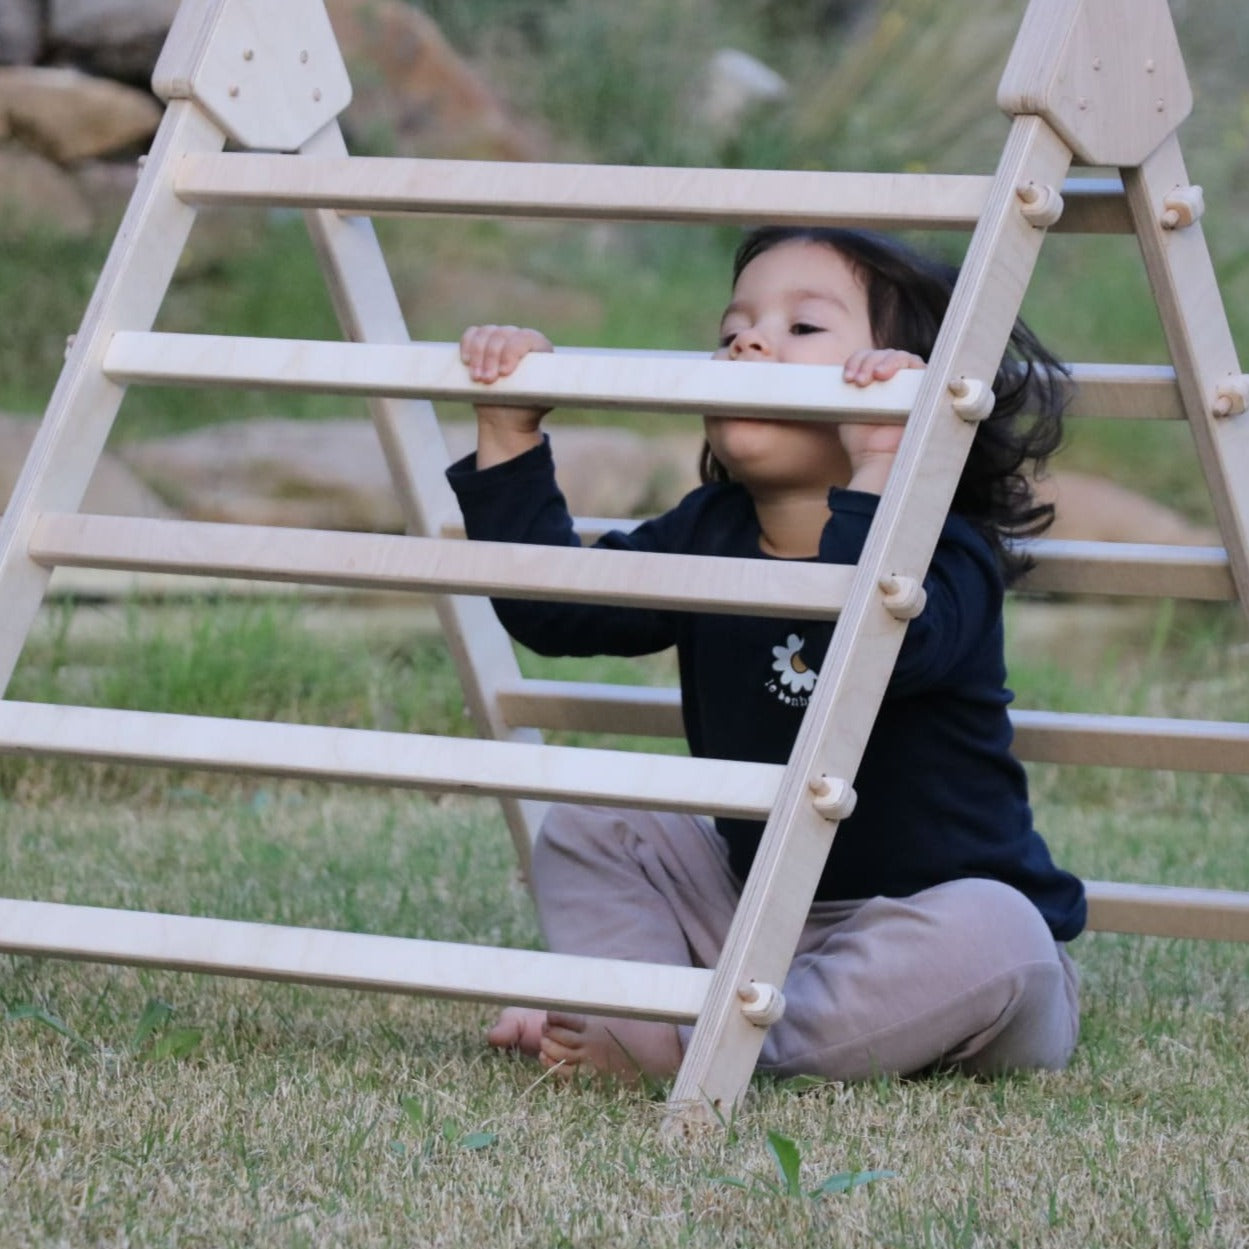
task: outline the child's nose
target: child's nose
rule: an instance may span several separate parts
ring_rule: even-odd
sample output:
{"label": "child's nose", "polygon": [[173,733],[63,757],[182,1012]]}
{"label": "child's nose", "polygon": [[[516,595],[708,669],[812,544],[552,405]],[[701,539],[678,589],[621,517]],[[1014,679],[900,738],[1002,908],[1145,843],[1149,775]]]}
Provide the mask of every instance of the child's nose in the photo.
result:
{"label": "child's nose", "polygon": [[764,357],[770,354],[766,338],[757,328],[752,327],[738,332],[734,337],[730,345],[729,354],[730,359],[757,357]]}

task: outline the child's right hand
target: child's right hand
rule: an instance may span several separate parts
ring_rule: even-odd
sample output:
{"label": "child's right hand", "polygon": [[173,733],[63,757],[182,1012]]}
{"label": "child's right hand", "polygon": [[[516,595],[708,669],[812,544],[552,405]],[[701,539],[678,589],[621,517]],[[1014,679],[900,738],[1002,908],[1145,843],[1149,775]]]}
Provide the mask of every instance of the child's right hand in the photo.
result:
{"label": "child's right hand", "polygon": [[[473,381],[487,385],[512,374],[524,357],[532,352],[553,352],[552,343],[538,330],[515,326],[483,325],[466,328],[460,339],[461,359]],[[483,468],[502,462],[526,451],[540,441],[540,423],[550,408],[474,404],[478,425],[477,467]]]}
{"label": "child's right hand", "polygon": [[[553,352],[553,346],[539,330],[508,325],[469,326],[460,337],[460,357],[474,382],[490,384],[513,373],[523,358],[532,352]],[[486,405],[474,405],[479,417],[484,415],[514,424],[530,423],[534,429],[548,410]]]}

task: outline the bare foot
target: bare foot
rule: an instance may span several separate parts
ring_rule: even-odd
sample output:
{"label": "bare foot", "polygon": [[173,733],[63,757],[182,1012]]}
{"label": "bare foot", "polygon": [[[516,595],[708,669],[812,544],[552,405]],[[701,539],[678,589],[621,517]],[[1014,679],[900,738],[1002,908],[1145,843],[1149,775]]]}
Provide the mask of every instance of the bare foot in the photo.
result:
{"label": "bare foot", "polygon": [[683,1058],[678,1031],[673,1025],[651,1021],[609,1018],[549,1011],[541,1037],[539,1057],[544,1066],[570,1073],[581,1068],[635,1082],[646,1076],[663,1077],[675,1074]]}
{"label": "bare foot", "polygon": [[485,1036],[489,1044],[502,1049],[515,1050],[532,1058],[539,1055],[543,1031],[547,1021],[547,1011],[538,1008],[506,1007]]}

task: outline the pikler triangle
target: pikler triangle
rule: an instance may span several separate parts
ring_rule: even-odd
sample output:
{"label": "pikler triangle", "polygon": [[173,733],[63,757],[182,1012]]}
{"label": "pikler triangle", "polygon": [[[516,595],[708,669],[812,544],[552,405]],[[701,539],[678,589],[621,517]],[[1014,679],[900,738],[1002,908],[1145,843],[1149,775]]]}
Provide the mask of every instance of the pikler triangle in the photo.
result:
{"label": "pikler triangle", "polygon": [[[433,592],[479,740],[0,701],[0,751],[498,795],[523,869],[546,801],[582,801],[767,819],[765,835],[717,967],[694,969],[16,899],[0,901],[0,951],[567,1008],[696,1024],[671,1099],[671,1119],[727,1112],[746,1089],[837,823],[852,803],[856,770],[1006,342],[1049,230],[1135,234],[1172,356],[1171,367],[1079,366],[1072,415],[1188,421],[1225,545],[1220,549],[1039,541],[1029,589],[1249,601],[1249,378],[1241,372],[1176,133],[1192,101],[1166,0],[1031,0],[998,95],[1012,125],[993,176],[631,168],[350,157],[338,123],[351,86],[321,0],[183,0],[153,79],[168,108],[0,529],[0,673],[7,684],[58,565]],[[928,369],[865,392],[842,385],[837,369],[775,370],[660,353],[562,353],[532,358],[491,393],[548,404],[906,421],[906,433],[868,541],[856,567],[774,566],[765,579],[739,561],[466,543],[444,473],[449,458],[430,399],[474,397],[454,344],[412,344],[370,218],[381,213],[587,220],[814,224],[973,230],[958,285]],[[81,501],[127,387],[148,384],[271,388],[365,395],[407,520],[407,537],[83,515]],[[774,766],[545,745],[542,729],[680,734],[676,693],[524,679],[485,596],[492,594],[839,619],[790,762]],[[342,343],[152,332],[174,270],[200,210],[246,204],[303,209],[342,328]],[[1051,762],[1240,773],[1249,770],[1249,728],[1240,723],[1015,712],[1020,757]],[[1249,893],[1090,882],[1091,928],[1236,940],[1249,940]],[[1118,178],[1071,177],[1072,164],[1119,170]]]}

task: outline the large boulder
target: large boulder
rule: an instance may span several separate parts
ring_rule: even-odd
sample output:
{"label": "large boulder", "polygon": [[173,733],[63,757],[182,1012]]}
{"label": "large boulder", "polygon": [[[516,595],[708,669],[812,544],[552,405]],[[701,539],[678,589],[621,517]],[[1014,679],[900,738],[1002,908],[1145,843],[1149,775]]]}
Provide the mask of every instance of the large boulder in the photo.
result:
{"label": "large boulder", "polygon": [[[93,513],[158,518],[167,518],[176,514],[160,497],[112,454],[107,452],[100,459],[83,501],[82,510]],[[6,506],[15,483],[25,462],[39,424],[33,419],[0,414],[0,511]]]}
{"label": "large boulder", "polygon": [[179,0],[47,0],[47,59],[77,66],[95,74],[142,86],[149,84],[152,71],[179,4]]}
{"label": "large boulder", "polygon": [[39,0],[4,0],[0,7],[0,65],[32,65],[39,59],[42,49],[42,12]]}
{"label": "large boulder", "polygon": [[491,159],[538,159],[544,147],[536,132],[513,119],[496,96],[462,57],[449,45],[436,23],[419,9],[401,0],[327,0],[327,11],[352,78],[354,95],[344,120],[360,143],[398,155],[446,156]]}
{"label": "large boulder", "polygon": [[162,108],[150,94],[104,78],[95,77],[70,68],[30,67],[0,68],[0,125],[13,139],[63,166],[144,144],[155,133],[161,118]]}
{"label": "large boulder", "polygon": [[[271,419],[207,427],[182,435],[129,444],[121,451],[129,468],[177,505],[182,515],[199,520],[382,532],[401,532],[405,525],[376,434],[369,421],[350,419],[317,422]],[[699,437],[650,438],[622,430],[552,426],[551,433],[563,488],[576,515],[621,517],[645,514],[667,506],[695,483]],[[472,424],[448,423],[443,429],[453,460],[473,449],[475,434]]]}
{"label": "large boulder", "polygon": [[1169,506],[1097,475],[1061,469],[1050,474],[1038,483],[1036,493],[1041,501],[1055,503],[1055,522],[1045,534],[1045,538],[1111,542],[1131,542],[1170,545],[1222,545],[1217,530],[1195,523]]}
{"label": "large boulder", "polygon": [[92,201],[74,176],[55,163],[18,144],[0,142],[0,239],[17,237],[34,228],[55,229],[66,234],[80,236],[90,232],[96,222]]}

